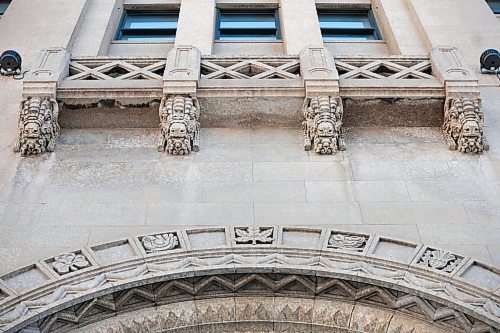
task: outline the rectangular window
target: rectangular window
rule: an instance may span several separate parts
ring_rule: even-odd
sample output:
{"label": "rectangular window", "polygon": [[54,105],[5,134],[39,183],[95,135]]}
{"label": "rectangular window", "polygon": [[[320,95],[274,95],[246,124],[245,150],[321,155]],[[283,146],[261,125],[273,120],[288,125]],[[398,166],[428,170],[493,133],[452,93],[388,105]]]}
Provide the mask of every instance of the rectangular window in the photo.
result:
{"label": "rectangular window", "polygon": [[278,14],[277,10],[271,9],[273,10],[218,10],[217,23],[216,40],[276,40],[280,39],[279,24]]}
{"label": "rectangular window", "polygon": [[374,18],[370,10],[320,10],[317,11],[322,35],[324,40],[378,40],[381,39],[377,30]]}
{"label": "rectangular window", "polygon": [[500,0],[487,0],[487,2],[491,8],[494,13],[496,14],[500,14]]}
{"label": "rectangular window", "polygon": [[4,14],[7,8],[11,2],[11,0],[0,0],[0,16]]}
{"label": "rectangular window", "polygon": [[125,11],[116,38],[118,40],[174,40],[175,38],[178,20],[178,12],[168,11],[135,11],[130,10]]}

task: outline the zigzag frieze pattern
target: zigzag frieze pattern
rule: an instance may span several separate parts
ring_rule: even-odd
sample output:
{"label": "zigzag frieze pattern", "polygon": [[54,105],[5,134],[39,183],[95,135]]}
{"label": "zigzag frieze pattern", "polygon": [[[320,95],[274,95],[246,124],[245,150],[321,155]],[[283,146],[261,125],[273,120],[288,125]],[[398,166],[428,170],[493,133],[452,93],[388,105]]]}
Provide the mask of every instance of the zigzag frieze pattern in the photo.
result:
{"label": "zigzag frieze pattern", "polygon": [[[316,257],[305,259],[290,258],[281,254],[273,254],[259,258],[249,257],[235,254],[231,254],[221,258],[211,259],[187,258],[177,263],[163,264],[142,265],[131,271],[119,273],[105,273],[97,276],[93,279],[79,284],[59,287],[53,294],[36,300],[23,302],[13,311],[0,317],[0,323],[7,324],[14,321],[27,314],[30,309],[35,310],[63,299],[68,296],[93,289],[115,281],[121,281],[144,275],[148,273],[166,272],[182,268],[197,267],[205,267],[236,264],[266,265],[273,264],[284,265],[289,264],[307,266],[319,266],[349,272],[359,272],[379,277],[403,281],[414,286],[427,289],[432,291],[443,292],[447,295],[461,301],[484,307],[485,311],[497,316],[499,315],[498,306],[487,298],[479,298],[468,295],[447,283],[437,283],[422,279],[407,271],[397,271],[389,272],[379,269],[368,263],[351,263],[337,262],[321,257]],[[215,281],[221,285],[227,286],[231,292],[238,290],[256,277],[250,275],[233,285],[231,281],[218,276],[211,277],[194,286],[181,286],[185,290],[193,294]],[[282,287],[299,278],[290,276],[269,287],[272,292],[278,292]],[[370,288],[360,291],[348,290],[354,299],[359,299],[367,292],[371,292]],[[447,317],[433,311],[427,310],[430,319],[437,320]],[[301,281],[309,290],[320,294],[322,290],[317,288],[311,283]],[[153,300],[155,295],[147,295]],[[391,298],[382,293],[386,299]],[[264,278],[257,276],[258,281]],[[450,309],[446,311],[454,311]]]}
{"label": "zigzag frieze pattern", "polygon": [[[36,324],[48,332],[79,324],[93,316],[92,312],[116,314],[140,305],[147,307],[156,304],[168,304],[171,300],[182,301],[194,297],[206,297],[231,293],[252,293],[249,286],[258,284],[264,286],[267,294],[291,294],[299,292],[310,297],[336,298],[365,303],[419,316],[433,322],[457,328],[469,332],[491,332],[492,323],[499,323],[500,308],[493,297],[486,297],[491,293],[473,284],[458,283],[452,275],[440,272],[425,271],[416,264],[408,265],[380,263],[363,254],[353,253],[343,254],[325,247],[321,253],[304,249],[275,249],[248,245],[238,246],[234,249],[212,250],[205,252],[185,252],[185,239],[173,257],[168,250],[154,254],[141,253],[145,260],[138,264],[128,260],[100,268],[95,258],[87,270],[78,271],[63,277],[56,283],[52,281],[35,293],[12,292],[0,278],[0,291],[4,298],[0,300],[0,331],[12,332],[11,327],[19,328],[32,324],[37,313],[47,313]],[[316,280],[296,273],[307,274],[311,272],[344,277],[340,279],[325,278]],[[238,275],[237,281],[224,273],[239,267],[249,274]],[[101,296],[116,285],[120,287],[107,296],[87,301],[97,290]],[[280,277],[272,280],[263,272],[282,272]],[[188,281],[177,277],[187,274],[198,279]],[[417,263],[421,255],[417,254],[413,262]],[[62,312],[57,309],[72,306]],[[427,249],[423,245],[419,253]],[[154,280],[158,285],[150,284]],[[361,281],[356,284],[349,281]],[[136,241],[140,245],[140,237]],[[134,288],[127,287],[133,284]]]}
{"label": "zigzag frieze pattern", "polygon": [[[388,309],[401,310],[415,305],[420,312],[426,315],[425,319],[440,323],[447,329],[462,329],[468,332],[474,327],[474,323],[458,311],[445,307],[435,308],[427,301],[417,296],[405,295],[397,297],[387,289],[363,284],[355,286],[346,281],[331,279],[329,283],[318,286],[306,277],[294,275],[288,276],[278,279],[274,279],[264,274],[249,274],[240,276],[235,281],[225,276],[206,276],[188,288],[190,297],[203,296],[203,291],[209,288],[212,293],[217,287],[229,295],[235,292],[247,295],[251,292],[261,295],[264,290],[273,293],[287,293],[288,287],[295,283],[293,290],[295,296],[315,295],[328,298],[332,285],[341,286],[346,293],[341,300],[345,300],[372,304],[381,303]],[[114,305],[100,299],[90,301],[77,309],[63,311],[54,315],[39,327],[42,332],[53,332],[52,327],[61,327],[60,322],[66,323],[66,330],[82,323],[82,319],[87,317],[89,313],[94,312],[96,305],[113,311],[138,298],[142,300],[136,307],[144,307],[144,303],[154,307],[157,300],[167,296],[165,288],[159,288],[160,293],[137,288],[133,288],[125,292],[114,300]],[[190,316],[182,320],[183,326],[192,325],[196,322],[208,323],[226,320],[230,317],[229,310],[221,308],[216,311],[209,305],[205,312],[201,312],[197,308],[196,321]],[[291,321],[312,322],[311,310],[305,310],[300,306],[295,310],[286,304],[278,317]],[[270,315],[263,315],[260,308],[261,318],[272,319]],[[370,302],[374,295],[379,296],[376,303]],[[448,323],[452,320],[456,323],[453,325]],[[185,313],[179,317],[186,317]],[[334,298],[339,298],[337,293]],[[184,281],[188,285],[192,283]]]}

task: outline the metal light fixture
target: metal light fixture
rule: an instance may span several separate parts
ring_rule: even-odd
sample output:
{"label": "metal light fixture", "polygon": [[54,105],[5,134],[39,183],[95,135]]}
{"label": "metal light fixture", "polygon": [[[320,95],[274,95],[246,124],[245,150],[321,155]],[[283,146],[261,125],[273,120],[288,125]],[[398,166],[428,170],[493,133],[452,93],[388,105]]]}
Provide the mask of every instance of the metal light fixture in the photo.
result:
{"label": "metal light fixture", "polygon": [[17,75],[21,74],[21,67],[22,59],[18,52],[12,50],[4,51],[0,57],[0,74],[6,76],[10,76]]}
{"label": "metal light fixture", "polygon": [[482,53],[481,58],[480,56],[481,73],[486,74],[500,74],[500,53],[498,50],[492,49],[488,49]]}

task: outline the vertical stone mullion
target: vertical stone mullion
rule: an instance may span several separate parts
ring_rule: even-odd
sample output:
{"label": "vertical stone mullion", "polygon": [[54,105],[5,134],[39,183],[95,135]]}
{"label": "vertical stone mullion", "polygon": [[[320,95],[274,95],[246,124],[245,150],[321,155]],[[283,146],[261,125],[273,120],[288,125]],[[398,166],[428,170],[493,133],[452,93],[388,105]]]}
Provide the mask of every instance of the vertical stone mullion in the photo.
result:
{"label": "vertical stone mullion", "polygon": [[303,0],[299,1],[295,0],[280,0],[280,14],[281,34],[286,52],[289,55],[298,55],[303,48],[309,45],[323,45],[322,37],[320,29],[316,7],[314,0]]}
{"label": "vertical stone mullion", "polygon": [[215,0],[182,0],[179,16],[175,45],[191,45],[200,50],[203,55],[210,55],[212,52],[214,42],[215,16],[216,11]]}

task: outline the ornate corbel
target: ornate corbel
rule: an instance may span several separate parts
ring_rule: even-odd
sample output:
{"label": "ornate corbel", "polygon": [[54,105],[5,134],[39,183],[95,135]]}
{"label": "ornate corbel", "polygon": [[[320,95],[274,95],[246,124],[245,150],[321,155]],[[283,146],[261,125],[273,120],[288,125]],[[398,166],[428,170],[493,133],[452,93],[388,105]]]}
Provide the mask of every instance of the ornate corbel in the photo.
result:
{"label": "ornate corbel", "polygon": [[31,97],[22,101],[19,119],[19,138],[16,143],[14,149],[15,152],[20,152],[22,156],[33,155],[38,155],[47,152],[53,152],[60,133],[60,128],[58,122],[58,118],[59,110],[57,101],[51,98]]}
{"label": "ornate corbel", "polygon": [[444,116],[444,122],[442,127],[444,136],[450,150],[457,150],[463,153],[480,153],[489,149],[489,146],[483,132],[484,118],[480,99],[469,97],[458,97],[456,98],[448,98],[445,103]]}
{"label": "ornate corbel", "polygon": [[158,151],[165,151],[170,154],[177,155],[186,155],[193,151],[199,151],[199,135],[200,125],[199,121],[200,107],[197,99],[193,97],[178,95],[168,97],[164,97],[161,102],[159,110],[160,124],[160,136],[158,146]]}
{"label": "ornate corbel", "polygon": [[58,122],[59,110],[58,104],[56,100],[57,88],[62,80],[68,76],[70,57],[68,51],[63,48],[49,48],[41,51],[31,71],[23,81],[23,101],[21,102],[18,127],[19,127],[19,138],[14,147],[14,151],[20,152],[22,156],[35,155],[54,151],[55,146],[60,134],[60,127]]}
{"label": "ornate corbel", "polygon": [[434,48],[431,53],[432,69],[433,73],[444,86],[446,93],[446,97],[444,109],[444,120],[442,128],[446,142],[450,150],[457,150],[463,153],[480,153],[490,148],[483,133],[484,119],[481,103],[478,79],[477,75],[467,68],[465,60],[457,48],[444,46]]}
{"label": "ornate corbel", "polygon": [[332,154],[339,150],[346,150],[346,147],[342,132],[342,123],[343,109],[342,102],[340,97],[321,96],[320,97],[306,98],[303,107],[304,122],[303,120],[304,140],[304,147],[306,151],[313,150],[317,153],[322,154]]}

